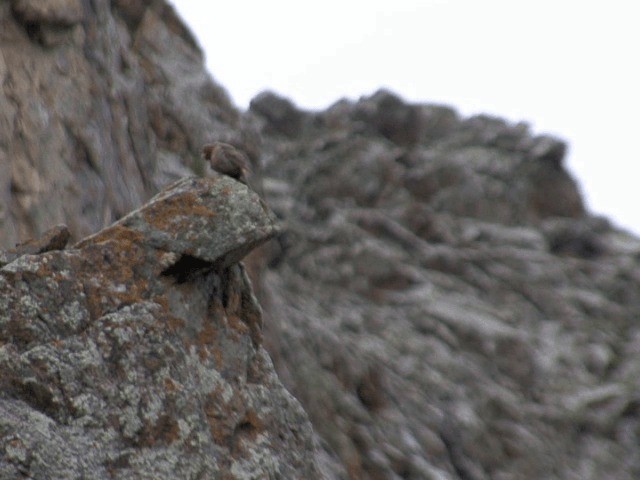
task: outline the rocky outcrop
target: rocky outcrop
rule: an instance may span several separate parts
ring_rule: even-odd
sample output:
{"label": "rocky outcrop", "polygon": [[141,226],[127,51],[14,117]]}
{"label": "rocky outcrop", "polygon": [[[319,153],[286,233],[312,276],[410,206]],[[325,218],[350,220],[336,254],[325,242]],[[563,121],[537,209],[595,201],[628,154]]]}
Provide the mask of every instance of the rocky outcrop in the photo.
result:
{"label": "rocky outcrop", "polygon": [[640,474],[639,372],[640,240],[585,212],[578,188],[563,166],[564,143],[548,136],[532,136],[525,124],[514,125],[486,116],[461,119],[454,110],[440,106],[410,105],[387,91],[354,103],[343,101],[320,113],[298,111],[296,123],[304,126],[297,136],[277,134],[270,115],[253,109],[264,136],[266,199],[286,225],[272,254],[260,293],[265,310],[266,342],[282,381],[303,404],[324,444],[333,478],[410,479],[634,479]]}
{"label": "rocky outcrop", "polygon": [[167,184],[193,172],[202,173],[204,166],[199,156],[201,146],[208,141],[234,139],[240,117],[222,88],[213,83],[203,67],[202,53],[189,32],[176,16],[171,6],[163,2],[127,1],[13,0],[0,3],[0,244],[10,246],[21,240],[36,236],[55,224],[66,223],[74,240],[96,232],[136,208]]}
{"label": "rocky outcrop", "polygon": [[181,180],[120,221],[67,249],[22,256],[0,268],[0,433],[0,478],[318,478],[310,425],[302,408],[281,384],[262,345],[262,316],[239,259],[277,232],[274,218],[254,192],[230,178],[198,179],[192,177]]}
{"label": "rocky outcrop", "polygon": [[[9,248],[0,257],[0,478],[211,478],[450,479],[631,479],[640,478],[639,338],[640,240],[586,212],[578,187],[562,163],[566,145],[557,138],[532,134],[527,126],[484,115],[464,118],[447,106],[410,104],[386,90],[354,102],[342,100],[323,112],[307,112],[273,93],[260,94],[242,114],[205,72],[200,51],[192,36],[165,1],[0,1],[0,243]],[[281,232],[257,196],[230,178],[183,179],[137,210],[164,186],[188,175],[206,173],[199,147],[217,139],[244,149],[253,164],[252,184],[278,216]],[[264,312],[264,324],[239,260],[244,257]],[[274,234],[275,242],[257,246]]]}

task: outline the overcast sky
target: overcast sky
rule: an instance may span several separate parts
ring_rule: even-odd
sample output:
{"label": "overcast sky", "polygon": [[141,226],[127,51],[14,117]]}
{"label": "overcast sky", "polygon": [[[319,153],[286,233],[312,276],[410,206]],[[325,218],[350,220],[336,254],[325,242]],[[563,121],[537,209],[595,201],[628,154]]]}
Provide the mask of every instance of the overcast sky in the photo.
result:
{"label": "overcast sky", "polygon": [[609,216],[617,225],[640,234],[640,102],[640,30],[635,2],[628,0],[610,0],[606,2],[562,0],[516,1],[502,0],[368,0],[310,2],[282,0],[217,2],[173,0],[175,6],[197,37],[206,55],[207,65],[214,79],[225,87],[238,107],[246,108],[251,98],[267,88],[288,97],[304,109],[323,109],[344,96],[355,100],[385,86],[409,101],[449,104],[465,115],[488,113],[515,122],[523,120],[531,124],[535,133],[553,133],[570,142],[568,169],[577,177],[591,210]]}

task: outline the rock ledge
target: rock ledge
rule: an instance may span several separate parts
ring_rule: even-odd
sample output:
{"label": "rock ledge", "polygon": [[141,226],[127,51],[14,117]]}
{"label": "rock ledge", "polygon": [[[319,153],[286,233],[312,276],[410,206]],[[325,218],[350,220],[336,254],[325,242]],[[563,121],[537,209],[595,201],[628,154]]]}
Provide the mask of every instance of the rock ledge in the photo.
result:
{"label": "rock ledge", "polygon": [[187,178],[173,184],[146,205],[70,249],[23,255],[0,268],[0,433],[0,478],[318,478],[310,423],[297,401],[283,388],[262,345],[261,312],[239,260],[254,247],[266,241],[278,231],[273,216],[253,191],[226,176],[209,179]]}

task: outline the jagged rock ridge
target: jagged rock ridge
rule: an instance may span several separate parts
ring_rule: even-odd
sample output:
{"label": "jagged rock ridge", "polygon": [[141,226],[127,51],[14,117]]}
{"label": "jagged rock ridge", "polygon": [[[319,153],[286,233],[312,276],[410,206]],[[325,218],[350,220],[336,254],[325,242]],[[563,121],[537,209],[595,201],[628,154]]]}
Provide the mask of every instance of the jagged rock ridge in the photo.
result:
{"label": "jagged rock ridge", "polygon": [[[640,473],[637,357],[640,307],[640,240],[585,212],[578,188],[563,166],[564,144],[553,137],[532,135],[525,124],[512,125],[487,115],[464,119],[448,107],[407,104],[390,92],[382,91],[356,102],[341,101],[322,113],[296,111],[286,117],[268,113],[272,103],[280,113],[284,99],[263,93],[251,108],[264,135],[265,185],[268,201],[286,225],[262,284],[261,298],[266,312],[266,342],[282,380],[303,404],[332,459],[332,478],[586,479],[591,478],[633,479]],[[281,125],[295,121],[296,128]]]}

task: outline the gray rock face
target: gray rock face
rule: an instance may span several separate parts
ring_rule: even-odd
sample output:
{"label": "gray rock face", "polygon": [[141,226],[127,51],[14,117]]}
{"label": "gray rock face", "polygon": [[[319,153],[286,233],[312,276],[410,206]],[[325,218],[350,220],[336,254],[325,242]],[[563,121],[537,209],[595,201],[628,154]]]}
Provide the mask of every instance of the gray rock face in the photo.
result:
{"label": "gray rock face", "polygon": [[[532,135],[526,126],[483,115],[465,119],[448,106],[409,104],[386,90],[355,102],[341,101],[323,112],[310,113],[271,93],[261,94],[242,115],[204,71],[201,52],[188,30],[164,1],[0,0],[0,244],[8,247],[36,235],[0,256],[0,478],[322,478],[320,467],[330,479],[640,479],[640,362],[640,240],[587,213],[577,186],[563,165],[564,144],[560,139]],[[192,173],[206,173],[199,152],[203,144],[220,140],[246,150],[259,188],[285,228],[272,242],[244,258],[264,308],[265,327],[239,259],[276,233],[274,218],[250,189],[228,178],[181,180],[139,208],[166,185]]]}
{"label": "gray rock face", "polygon": [[265,187],[268,202],[287,226],[264,274],[260,296],[265,307],[266,342],[282,381],[301,400],[323,442],[330,478],[373,479],[631,479],[640,477],[640,415],[638,410],[640,327],[640,240],[586,213],[577,187],[561,163],[565,145],[555,138],[531,136],[526,127],[483,116],[463,119],[446,107],[408,105],[386,91],[353,103],[341,102],[322,113],[303,112],[305,129],[294,137],[273,136],[264,115]]}
{"label": "gray rock face", "polygon": [[320,478],[315,463],[311,426],[299,403],[281,386],[262,343],[261,314],[239,260],[250,250],[276,233],[274,219],[257,197],[242,184],[223,176],[212,179],[186,178],[163,191],[150,202],[112,226],[68,249],[22,256],[0,269],[0,478],[157,478]]}

